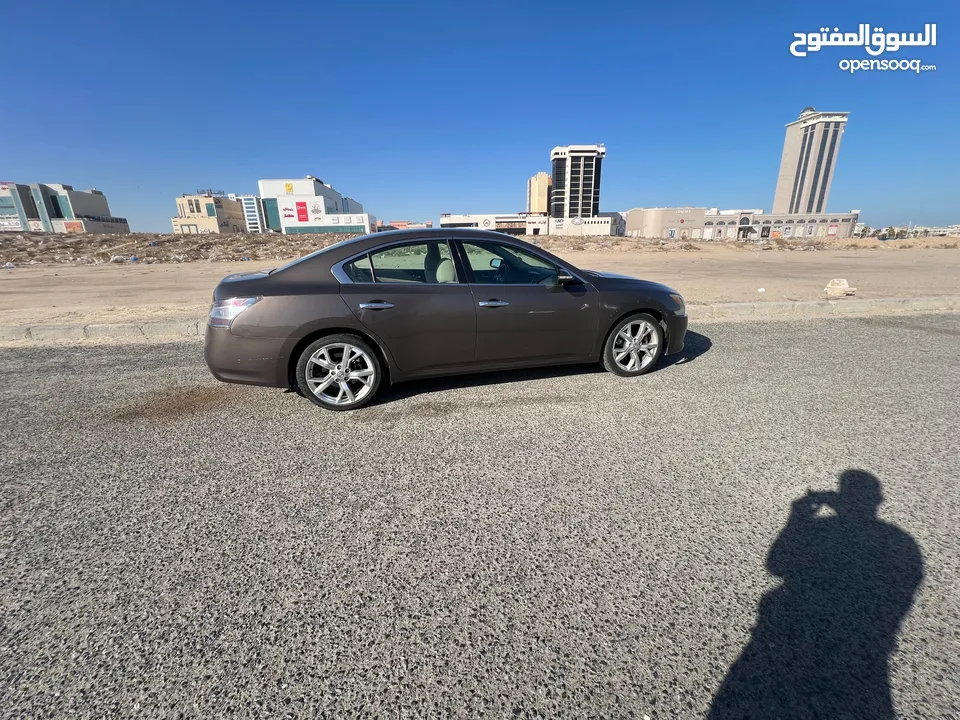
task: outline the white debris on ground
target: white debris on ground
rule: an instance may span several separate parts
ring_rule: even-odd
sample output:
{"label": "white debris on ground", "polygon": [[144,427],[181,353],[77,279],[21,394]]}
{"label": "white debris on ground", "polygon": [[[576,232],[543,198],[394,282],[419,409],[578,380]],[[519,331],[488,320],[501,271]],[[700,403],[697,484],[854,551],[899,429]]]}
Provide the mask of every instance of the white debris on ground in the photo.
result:
{"label": "white debris on ground", "polygon": [[838,297],[851,296],[855,295],[856,288],[850,287],[848,281],[845,279],[832,279],[824,289],[828,297]]}

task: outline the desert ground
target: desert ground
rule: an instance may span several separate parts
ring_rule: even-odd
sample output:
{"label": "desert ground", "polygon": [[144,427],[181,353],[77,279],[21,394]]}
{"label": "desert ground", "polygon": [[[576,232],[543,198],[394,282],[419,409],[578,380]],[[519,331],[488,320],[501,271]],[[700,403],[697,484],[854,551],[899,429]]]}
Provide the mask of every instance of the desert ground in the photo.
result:
{"label": "desert ground", "polygon": [[[859,298],[934,296],[960,294],[960,252],[951,249],[925,248],[835,249],[806,252],[744,250],[732,245],[701,243],[681,251],[593,249],[587,250],[559,250],[558,254],[579,268],[615,271],[661,282],[679,290],[690,304],[751,301],[814,300],[824,298],[824,287],[832,278],[846,278]],[[275,267],[278,261],[220,262],[201,261],[178,263],[36,264],[0,271],[0,325],[89,322],[93,323],[132,322],[203,315],[208,308],[215,284],[227,274]]]}

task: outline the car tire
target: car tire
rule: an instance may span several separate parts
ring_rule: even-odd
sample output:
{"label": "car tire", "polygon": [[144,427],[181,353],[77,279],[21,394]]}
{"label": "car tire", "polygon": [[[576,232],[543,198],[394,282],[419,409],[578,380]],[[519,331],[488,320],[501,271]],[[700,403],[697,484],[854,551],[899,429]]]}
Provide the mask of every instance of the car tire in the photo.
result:
{"label": "car tire", "polygon": [[[301,393],[317,405],[326,409],[337,411],[354,410],[367,404],[375,397],[381,385],[384,369],[378,354],[371,344],[359,336],[351,334],[332,334],[316,340],[303,350],[296,366],[296,383]],[[349,359],[344,363],[344,356]]]}
{"label": "car tire", "polygon": [[[602,357],[602,364],[607,371],[623,377],[634,377],[647,373],[656,366],[662,356],[665,345],[664,331],[658,320],[647,313],[636,313],[619,321],[611,330],[604,345]],[[641,333],[639,339],[634,339],[637,332]]]}

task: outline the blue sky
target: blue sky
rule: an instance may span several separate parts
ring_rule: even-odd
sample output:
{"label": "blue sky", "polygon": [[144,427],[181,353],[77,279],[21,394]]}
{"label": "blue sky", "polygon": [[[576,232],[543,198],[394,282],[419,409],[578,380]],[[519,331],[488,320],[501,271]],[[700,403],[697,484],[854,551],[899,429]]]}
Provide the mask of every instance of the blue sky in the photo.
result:
{"label": "blue sky", "polygon": [[[529,1],[470,3],[304,2],[114,2],[47,0],[42,3],[16,2],[4,8],[4,48],[7,65],[0,142],[0,180],[65,183],[106,191],[114,214],[126,216],[135,230],[169,231],[175,196],[204,186],[252,194],[258,178],[317,175],[382,219],[436,219],[440,213],[523,211],[526,178],[549,167],[549,149],[558,144],[603,142],[607,148],[600,209],[680,205],[771,208],[785,125],[805,106],[851,112],[829,201],[830,211],[859,210],[870,225],[960,223],[960,43],[956,31],[960,7],[954,0],[916,2],[680,3]],[[937,46],[902,50],[884,57],[916,58],[939,67],[936,72],[841,72],[840,59],[869,57],[863,48],[824,48],[801,59],[788,53],[793,34],[830,26],[854,32],[860,22],[897,32],[922,31],[924,23],[938,23]]]}

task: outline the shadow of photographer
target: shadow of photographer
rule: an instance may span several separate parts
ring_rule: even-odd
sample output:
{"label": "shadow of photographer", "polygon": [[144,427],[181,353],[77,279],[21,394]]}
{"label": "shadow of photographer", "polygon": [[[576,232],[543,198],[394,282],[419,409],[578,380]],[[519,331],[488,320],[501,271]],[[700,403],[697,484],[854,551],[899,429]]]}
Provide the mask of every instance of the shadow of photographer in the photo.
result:
{"label": "shadow of photographer", "polygon": [[863,470],[848,470],[841,474],[838,491],[812,492],[793,502],[789,520],[768,554],[767,569],[783,583],[762,597],[751,639],[729,671],[711,706],[710,720],[781,718],[867,718],[883,720],[895,718],[889,683],[889,658],[894,649],[901,621],[908,612],[923,577],[923,557],[917,544],[907,532],[876,517],[883,498],[879,479]]}

